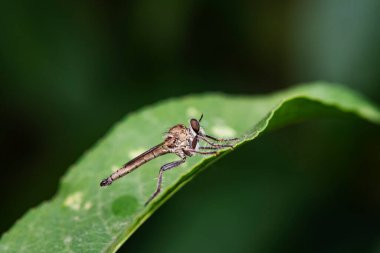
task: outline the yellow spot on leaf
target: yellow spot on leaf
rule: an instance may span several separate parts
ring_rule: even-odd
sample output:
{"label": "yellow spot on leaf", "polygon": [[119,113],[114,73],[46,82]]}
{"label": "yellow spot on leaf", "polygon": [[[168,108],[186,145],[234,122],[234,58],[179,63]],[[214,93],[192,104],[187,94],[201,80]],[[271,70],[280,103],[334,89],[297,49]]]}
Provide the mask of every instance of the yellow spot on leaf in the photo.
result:
{"label": "yellow spot on leaf", "polygon": [[66,236],[64,239],[64,244],[67,245],[71,243],[72,239],[72,237],[70,236]]}
{"label": "yellow spot on leaf", "polygon": [[189,107],[187,110],[187,116],[190,118],[196,118],[200,117],[201,113],[202,112],[200,112],[194,107]]}
{"label": "yellow spot on leaf", "polygon": [[118,166],[114,165],[111,167],[111,171],[114,172],[118,170],[120,168]]}
{"label": "yellow spot on leaf", "polygon": [[216,136],[214,137],[235,137],[236,135],[236,131],[230,127],[225,125],[219,125],[211,128],[211,132]]}
{"label": "yellow spot on leaf", "polygon": [[92,207],[92,203],[90,202],[86,202],[84,206],[85,211],[86,210],[88,210]]}
{"label": "yellow spot on leaf", "polygon": [[146,149],[140,148],[139,149],[133,150],[128,153],[129,158],[132,159],[146,151]]}
{"label": "yellow spot on leaf", "polygon": [[83,193],[79,192],[77,192],[70,195],[66,198],[64,202],[64,206],[68,207],[73,210],[78,211],[80,208],[82,201],[83,197]]}

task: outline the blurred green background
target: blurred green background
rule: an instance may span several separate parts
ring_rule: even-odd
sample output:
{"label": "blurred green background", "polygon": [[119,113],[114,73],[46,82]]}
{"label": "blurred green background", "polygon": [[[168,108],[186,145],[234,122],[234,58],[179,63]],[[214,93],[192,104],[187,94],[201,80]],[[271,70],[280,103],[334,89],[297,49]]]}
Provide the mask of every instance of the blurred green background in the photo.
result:
{"label": "blurred green background", "polygon": [[[126,113],[169,97],[212,91],[234,94],[254,94],[274,91],[301,82],[320,80],[343,83],[359,91],[380,105],[380,0],[262,1],[197,1],[193,0],[87,1],[27,1],[17,0],[0,2],[0,92],[2,181],[1,185],[0,232],[4,232],[31,207],[51,198],[55,193],[60,178],[72,163]],[[380,136],[378,127],[353,119],[326,119],[312,121],[273,132],[244,147],[213,166],[177,194],[134,234],[120,252],[347,252],[380,252]]]}

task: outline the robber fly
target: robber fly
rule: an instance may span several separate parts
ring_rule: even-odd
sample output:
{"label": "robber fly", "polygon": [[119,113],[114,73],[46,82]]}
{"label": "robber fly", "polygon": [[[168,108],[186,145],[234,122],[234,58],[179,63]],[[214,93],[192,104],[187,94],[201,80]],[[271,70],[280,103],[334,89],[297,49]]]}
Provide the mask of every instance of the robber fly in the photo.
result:
{"label": "robber fly", "polygon": [[[169,129],[163,142],[141,154],[122,166],[122,167],[100,182],[100,186],[107,186],[117,179],[130,173],[147,162],[155,158],[169,153],[173,153],[180,157],[180,160],[171,162],[166,164],[161,167],[159,172],[156,190],[144,205],[146,205],[156,197],[161,192],[162,177],[164,172],[180,165],[185,162],[187,157],[190,157],[195,154],[210,155],[217,154],[217,150],[225,148],[233,148],[230,142],[238,141],[238,138],[224,139],[216,138],[206,134],[202,127],[199,125],[204,115],[202,114],[199,120],[193,119],[190,120],[190,128],[182,124],[178,124]],[[208,144],[207,146],[199,146],[201,140]],[[219,142],[215,144],[213,141]]]}

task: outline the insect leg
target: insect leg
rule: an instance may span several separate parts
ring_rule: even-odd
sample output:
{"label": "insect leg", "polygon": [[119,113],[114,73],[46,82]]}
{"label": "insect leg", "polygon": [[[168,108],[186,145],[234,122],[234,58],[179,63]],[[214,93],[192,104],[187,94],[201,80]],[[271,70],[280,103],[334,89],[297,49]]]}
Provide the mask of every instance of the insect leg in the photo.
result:
{"label": "insect leg", "polygon": [[186,159],[184,157],[184,159],[177,161],[173,161],[175,162],[168,163],[162,166],[160,169],[158,178],[156,191],[155,191],[145,204],[145,206],[149,204],[160,192],[161,190],[162,178],[164,171],[169,170],[180,165],[185,162]]}
{"label": "insect leg", "polygon": [[198,136],[198,138],[204,141],[210,145],[219,149],[226,148],[226,147],[233,148],[233,145],[229,144],[217,144],[209,141],[209,140],[202,136]]}
{"label": "insect leg", "polygon": [[209,151],[205,152],[201,151],[198,151],[194,149],[186,149],[186,151],[193,153],[201,154],[206,155],[211,155],[219,153],[216,151]]}
{"label": "insect leg", "polygon": [[222,142],[237,141],[241,140],[238,138],[229,138],[225,139],[221,138],[217,138],[209,135],[206,135],[204,136],[215,141]]}
{"label": "insect leg", "polygon": [[202,146],[198,147],[198,149],[211,150],[218,150],[219,148],[218,147],[206,146]]}

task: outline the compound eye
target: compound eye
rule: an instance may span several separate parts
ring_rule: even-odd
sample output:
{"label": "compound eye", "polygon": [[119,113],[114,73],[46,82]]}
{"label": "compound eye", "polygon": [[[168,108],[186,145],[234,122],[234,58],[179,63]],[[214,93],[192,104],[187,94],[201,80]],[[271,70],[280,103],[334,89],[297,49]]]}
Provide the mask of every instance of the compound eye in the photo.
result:
{"label": "compound eye", "polygon": [[200,125],[198,121],[195,119],[191,119],[190,122],[191,127],[195,133],[198,133],[200,129]]}

